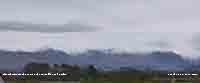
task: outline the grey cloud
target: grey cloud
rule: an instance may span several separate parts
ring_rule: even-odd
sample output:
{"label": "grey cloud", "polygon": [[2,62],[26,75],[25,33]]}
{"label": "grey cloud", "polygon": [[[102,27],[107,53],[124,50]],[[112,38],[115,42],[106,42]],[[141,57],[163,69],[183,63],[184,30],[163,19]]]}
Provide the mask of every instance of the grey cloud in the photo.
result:
{"label": "grey cloud", "polygon": [[199,31],[199,18],[200,12],[196,10],[200,8],[199,4],[199,0],[159,0],[161,1],[155,0],[16,0],[18,1],[10,0],[0,0],[0,20],[4,21],[7,20],[14,21],[16,20],[25,21],[36,23],[50,23],[54,24],[65,23],[66,20],[74,19],[85,22],[95,25],[104,27],[104,31],[117,31],[148,32],[194,32]]}
{"label": "grey cloud", "polygon": [[159,48],[169,48],[173,46],[169,43],[171,42],[169,42],[165,40],[166,41],[162,40],[154,40],[156,41],[148,42],[149,47],[150,46],[151,46]]}
{"label": "grey cloud", "polygon": [[60,25],[62,24],[58,25],[60,24],[55,25],[51,24],[33,24],[29,23],[17,22],[0,22],[0,31],[11,31],[26,32],[38,32],[53,33],[57,33],[72,32],[93,32],[97,30],[98,28],[93,26],[76,23],[71,22],[71,23]]}
{"label": "grey cloud", "polygon": [[198,33],[199,34],[195,34],[192,38],[190,43],[192,44],[192,48],[195,50],[199,51],[200,49],[200,34]]}
{"label": "grey cloud", "polygon": [[21,0],[17,1],[9,0],[0,0],[0,20],[3,21],[7,20],[12,21],[20,20],[21,21],[26,21],[34,23],[47,23],[56,24],[65,23],[65,21],[67,21],[71,19],[74,19],[96,25],[99,25],[107,28],[104,28],[110,30],[115,30],[111,28],[126,27],[132,27],[132,19],[134,15],[135,11],[132,11],[134,3],[132,4],[135,0]]}

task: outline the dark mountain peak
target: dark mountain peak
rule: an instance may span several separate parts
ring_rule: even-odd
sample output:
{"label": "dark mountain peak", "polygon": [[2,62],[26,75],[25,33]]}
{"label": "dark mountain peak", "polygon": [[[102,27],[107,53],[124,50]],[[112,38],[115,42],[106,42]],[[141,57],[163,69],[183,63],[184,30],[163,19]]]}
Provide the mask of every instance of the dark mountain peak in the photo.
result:
{"label": "dark mountain peak", "polygon": [[163,52],[159,51],[155,51],[157,52],[153,52],[148,56],[151,57],[156,58],[160,60],[172,60],[176,61],[183,60],[183,57],[180,55],[174,52],[170,51]]}
{"label": "dark mountain peak", "polygon": [[159,51],[155,52],[154,52],[150,54],[148,58],[152,58],[159,64],[165,64],[166,65],[167,64],[171,66],[184,65],[186,65],[186,61],[184,60],[182,56],[174,52],[170,51],[163,52]]}
{"label": "dark mountain peak", "polygon": [[152,52],[152,54],[177,54],[175,52],[171,51],[156,51]]}
{"label": "dark mountain peak", "polygon": [[88,51],[84,52],[84,55],[91,56],[101,56],[105,55],[105,52],[101,50],[95,50],[97,49],[93,50],[89,49],[91,50],[86,50]]}
{"label": "dark mountain peak", "polygon": [[53,52],[58,51],[56,49],[47,47],[48,48],[42,48],[39,50],[37,51],[42,52]]}
{"label": "dark mountain peak", "polygon": [[154,51],[156,52],[152,52],[151,55],[156,56],[161,56],[162,57],[167,56],[170,57],[168,56],[175,57],[180,57],[182,56],[172,51]]}
{"label": "dark mountain peak", "polygon": [[[116,49],[112,48],[110,49],[89,49],[84,52],[84,54],[91,56],[91,55],[96,56],[104,56],[107,55],[105,56],[110,55],[115,55],[116,54],[114,50]],[[121,53],[116,53],[119,54]]]}
{"label": "dark mountain peak", "polygon": [[37,53],[43,54],[46,55],[69,55],[65,52],[57,49],[49,48],[46,48],[42,49],[36,52]]}

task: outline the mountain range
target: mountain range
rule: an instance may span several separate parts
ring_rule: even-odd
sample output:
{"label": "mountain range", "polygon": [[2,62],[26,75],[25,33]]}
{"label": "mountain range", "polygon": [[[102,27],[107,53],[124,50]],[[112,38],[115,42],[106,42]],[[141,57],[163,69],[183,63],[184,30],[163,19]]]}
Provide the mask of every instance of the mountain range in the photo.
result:
{"label": "mountain range", "polygon": [[158,51],[146,53],[139,53],[119,52],[113,52],[112,49],[104,50],[87,50],[83,52],[79,53],[67,53],[63,51],[55,49],[49,48],[48,49],[36,51],[29,52],[23,51],[12,51],[0,50],[0,69],[21,69],[25,66],[24,65],[30,62],[39,62],[53,64],[78,64],[82,66],[87,65],[94,65],[96,68],[104,70],[111,70],[116,69],[116,70],[124,67],[136,68],[142,70],[148,69],[149,68],[155,70],[162,70],[181,71],[187,69],[192,69],[195,65],[195,68],[200,68],[197,63],[194,65],[192,60],[187,60],[185,59],[180,55],[170,51]]}

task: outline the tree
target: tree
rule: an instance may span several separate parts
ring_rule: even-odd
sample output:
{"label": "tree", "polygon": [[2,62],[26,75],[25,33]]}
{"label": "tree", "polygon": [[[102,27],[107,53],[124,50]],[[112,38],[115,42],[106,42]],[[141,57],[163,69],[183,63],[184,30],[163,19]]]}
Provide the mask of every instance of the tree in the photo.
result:
{"label": "tree", "polygon": [[96,80],[97,76],[97,69],[93,66],[95,65],[89,65],[87,71],[88,79],[91,80]]}

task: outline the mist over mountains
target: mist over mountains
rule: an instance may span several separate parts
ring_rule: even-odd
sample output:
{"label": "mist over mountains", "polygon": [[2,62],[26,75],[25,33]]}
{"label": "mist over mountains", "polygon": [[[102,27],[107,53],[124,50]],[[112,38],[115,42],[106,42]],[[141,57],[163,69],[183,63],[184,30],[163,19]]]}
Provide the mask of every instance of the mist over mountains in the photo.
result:
{"label": "mist over mountains", "polygon": [[53,64],[78,64],[82,66],[87,65],[94,65],[99,69],[106,70],[110,70],[114,69],[116,70],[124,67],[135,68],[142,70],[144,70],[148,68],[155,70],[182,71],[186,69],[191,69],[195,67],[196,68],[200,68],[199,64],[198,63],[199,60],[193,61],[195,60],[189,60],[185,59],[180,55],[170,51],[165,52],[159,51],[152,52],[148,53],[137,53],[119,52],[115,53],[112,49],[102,50],[87,50],[83,52],[79,53],[67,53],[63,51],[50,48],[47,49],[38,51],[29,52],[23,51],[12,51],[0,50],[0,68],[3,69],[11,69],[9,68],[19,69],[23,68],[24,65],[30,62],[39,62]]}

